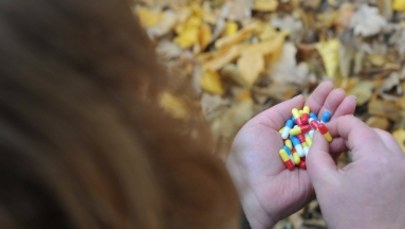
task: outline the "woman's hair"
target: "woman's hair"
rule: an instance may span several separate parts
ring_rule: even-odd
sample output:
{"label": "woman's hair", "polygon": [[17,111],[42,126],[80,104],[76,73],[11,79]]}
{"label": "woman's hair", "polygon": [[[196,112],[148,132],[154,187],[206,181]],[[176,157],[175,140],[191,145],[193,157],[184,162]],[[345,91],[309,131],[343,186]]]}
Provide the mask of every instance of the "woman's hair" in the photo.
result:
{"label": "woman's hair", "polygon": [[[239,210],[237,195],[221,161],[210,155],[212,141],[195,105],[186,97],[191,94],[183,91],[184,87],[170,83],[169,77],[156,62],[152,46],[133,15],[128,2],[121,0],[7,0],[0,2],[0,228],[232,228],[237,227]],[[159,96],[162,91],[178,96],[189,108],[189,119],[177,119],[158,106]]]}

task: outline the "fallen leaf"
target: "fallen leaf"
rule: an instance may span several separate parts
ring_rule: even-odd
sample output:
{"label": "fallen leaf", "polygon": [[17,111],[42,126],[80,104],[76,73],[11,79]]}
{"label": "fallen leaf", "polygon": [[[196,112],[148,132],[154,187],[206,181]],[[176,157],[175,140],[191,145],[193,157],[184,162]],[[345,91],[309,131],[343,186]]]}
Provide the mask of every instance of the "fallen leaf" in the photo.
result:
{"label": "fallen leaf", "polygon": [[392,9],[400,12],[405,12],[405,1],[403,0],[393,0],[392,3]]}
{"label": "fallen leaf", "polygon": [[215,94],[222,95],[224,94],[224,89],[222,84],[220,75],[215,71],[206,70],[208,71],[204,71],[201,76],[200,81],[201,88],[205,91]]}
{"label": "fallen leaf", "polygon": [[162,14],[160,9],[156,8],[152,9],[150,8],[144,7],[138,6],[140,7],[136,7],[136,12],[140,21],[142,26],[146,28],[149,28],[155,26],[159,23],[162,18]]}
{"label": "fallen leaf", "polygon": [[370,127],[377,128],[385,130],[387,130],[389,126],[389,122],[387,118],[375,116],[370,116],[372,117],[368,118],[366,122]]}
{"label": "fallen leaf", "polygon": [[276,10],[278,6],[278,1],[276,0],[254,0],[253,3],[252,9],[257,11],[264,12],[270,12]]}
{"label": "fallen leaf", "polygon": [[296,56],[297,50],[295,46],[291,43],[285,43],[283,46],[280,58],[274,63],[272,65],[270,69],[270,76],[275,82],[284,83],[292,83],[300,85],[306,84],[308,77],[308,68],[306,63],[297,64]]}
{"label": "fallen leaf", "polygon": [[241,77],[244,81],[247,86],[250,87],[255,83],[258,78],[260,73],[264,71],[264,69],[265,65],[263,56],[259,53],[252,51],[245,51],[238,60],[237,64]]}
{"label": "fallen leaf", "polygon": [[327,41],[319,43],[316,47],[318,51],[322,58],[327,76],[331,77],[332,78],[336,78],[339,74],[339,51],[340,43],[338,39],[332,39]]}
{"label": "fallen leaf", "polygon": [[228,63],[232,61],[238,57],[240,53],[240,47],[238,46],[231,46],[233,47],[226,48],[210,53],[207,55],[201,55],[199,59],[202,64],[203,69],[207,70],[211,70],[215,71],[220,69],[226,65]]}
{"label": "fallen leaf", "polygon": [[260,30],[263,26],[262,22],[256,21],[254,22],[249,24],[240,30],[236,33],[235,34],[218,39],[215,43],[215,47],[218,49],[238,44],[245,40],[249,38],[256,32]]}
{"label": "fallen leaf", "polygon": [[350,23],[350,28],[354,29],[354,34],[359,35],[365,37],[367,37],[375,35],[381,32],[383,28],[387,25],[387,22],[385,18],[378,13],[378,9],[376,7],[372,7],[365,4],[358,9],[352,17]]}
{"label": "fallen leaf", "polygon": [[205,49],[207,45],[211,42],[212,36],[211,29],[209,25],[205,23],[203,23],[200,28],[199,35],[199,42],[200,48],[201,50]]}
{"label": "fallen leaf", "polygon": [[237,33],[238,29],[238,26],[236,22],[232,21],[227,21],[225,25],[224,35],[227,36],[233,35]]}
{"label": "fallen leaf", "polygon": [[358,106],[364,105],[367,102],[371,99],[373,90],[375,86],[375,85],[373,81],[359,81],[361,82],[356,82],[351,90],[348,91],[348,94],[353,95],[356,97],[356,101]]}

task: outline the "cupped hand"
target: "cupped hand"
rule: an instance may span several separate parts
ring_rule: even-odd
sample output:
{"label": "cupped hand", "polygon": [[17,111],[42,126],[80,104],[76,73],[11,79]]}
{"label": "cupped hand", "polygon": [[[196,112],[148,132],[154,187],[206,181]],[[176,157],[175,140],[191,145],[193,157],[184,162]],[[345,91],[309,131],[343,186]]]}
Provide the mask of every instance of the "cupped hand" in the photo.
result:
{"label": "cupped hand", "polygon": [[307,204],[314,196],[314,191],[306,170],[298,169],[291,171],[287,170],[279,157],[278,151],[282,147],[283,143],[278,131],[284,126],[285,121],[291,117],[291,112],[292,108],[302,108],[304,104],[309,106],[312,112],[321,114],[326,110],[332,113],[332,120],[337,117],[344,115],[353,113],[355,108],[355,98],[351,96],[346,97],[343,89],[335,89],[331,82],[327,81],[320,84],[308,98],[306,102],[302,95],[297,96],[289,100],[274,106],[262,112],[253,118],[242,127],[235,138],[227,162],[227,167],[231,175],[238,190],[244,212],[252,228],[270,228],[279,220],[297,211]]}

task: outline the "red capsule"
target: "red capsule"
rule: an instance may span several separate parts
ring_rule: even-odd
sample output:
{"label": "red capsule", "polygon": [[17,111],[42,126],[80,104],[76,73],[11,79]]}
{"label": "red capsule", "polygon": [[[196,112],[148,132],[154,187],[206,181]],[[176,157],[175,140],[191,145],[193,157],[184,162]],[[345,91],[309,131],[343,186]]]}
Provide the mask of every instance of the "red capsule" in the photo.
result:
{"label": "red capsule", "polygon": [[313,129],[317,130],[319,125],[319,121],[318,123],[316,120],[312,120],[310,121],[310,125]]}
{"label": "red capsule", "polygon": [[304,159],[302,157],[301,160],[298,166],[300,169],[306,169],[306,163]]}
{"label": "red capsule", "polygon": [[304,123],[304,125],[308,124],[309,118],[309,114],[307,113],[303,113],[300,118],[303,125]]}
{"label": "red capsule", "polygon": [[304,134],[301,134],[297,135],[297,137],[301,143],[303,143],[307,140],[306,139]]}
{"label": "red capsule", "polygon": [[284,162],[285,167],[289,170],[291,171],[295,169],[295,166],[291,160],[287,160],[289,161]]}

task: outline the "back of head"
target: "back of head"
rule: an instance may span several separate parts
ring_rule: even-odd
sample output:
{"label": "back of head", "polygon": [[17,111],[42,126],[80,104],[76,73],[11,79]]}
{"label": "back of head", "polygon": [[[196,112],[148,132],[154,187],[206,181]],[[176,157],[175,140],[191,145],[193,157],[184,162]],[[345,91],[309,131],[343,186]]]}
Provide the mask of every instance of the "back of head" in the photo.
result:
{"label": "back of head", "polygon": [[237,196],[221,162],[209,156],[209,134],[196,112],[186,121],[173,118],[158,106],[159,93],[164,90],[184,97],[188,96],[170,85],[165,73],[156,62],[151,45],[136,21],[126,1],[114,0],[89,1],[83,0],[24,0],[0,2],[0,201],[0,228],[157,228],[226,228],[235,226],[238,212]]}

